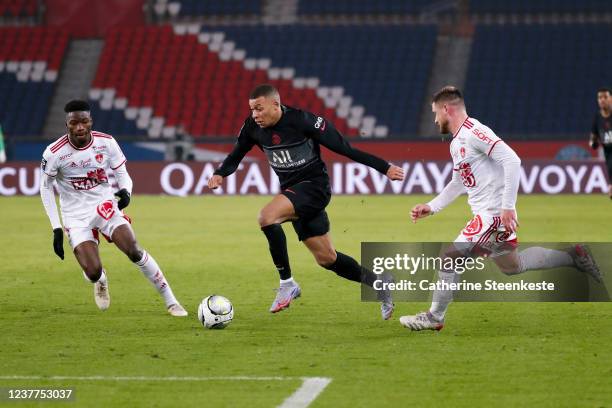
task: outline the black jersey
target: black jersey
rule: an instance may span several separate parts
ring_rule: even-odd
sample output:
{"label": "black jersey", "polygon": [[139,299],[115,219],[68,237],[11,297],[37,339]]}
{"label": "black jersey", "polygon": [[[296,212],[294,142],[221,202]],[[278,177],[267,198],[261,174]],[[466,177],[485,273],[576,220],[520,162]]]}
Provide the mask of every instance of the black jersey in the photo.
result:
{"label": "black jersey", "polygon": [[601,112],[597,112],[594,119],[591,132],[595,135],[600,144],[601,144],[607,149],[612,149],[612,113],[606,118],[601,115]]}
{"label": "black jersey", "polygon": [[346,139],[335,129],[333,125],[321,117],[308,112],[282,105],[282,115],[279,121],[273,126],[261,129],[250,116],[245,121],[241,129],[234,148],[214,174],[226,177],[234,172],[245,155],[255,146],[259,147],[265,154],[270,165],[279,178],[282,190],[305,180],[314,180],[324,182],[329,182],[326,166],[320,156],[320,145],[360,163],[372,167],[385,175],[390,166],[389,163],[371,154],[352,148]]}

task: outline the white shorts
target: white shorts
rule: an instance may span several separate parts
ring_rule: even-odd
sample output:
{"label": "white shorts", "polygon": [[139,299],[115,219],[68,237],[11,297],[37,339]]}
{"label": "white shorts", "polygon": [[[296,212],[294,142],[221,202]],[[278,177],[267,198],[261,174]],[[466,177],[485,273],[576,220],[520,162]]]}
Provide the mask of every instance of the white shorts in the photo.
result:
{"label": "white shorts", "polygon": [[501,222],[501,217],[488,215],[476,215],[473,219],[468,222],[465,227],[454,241],[455,248],[464,253],[479,256],[486,256],[497,257],[511,252],[517,248],[518,242],[516,233],[511,233],[506,231],[505,227]]}
{"label": "white shorts", "polygon": [[92,216],[88,219],[73,219],[68,217],[64,218],[64,228],[69,239],[70,244],[73,249],[85,241],[92,241],[99,244],[99,233],[102,233],[109,242],[111,242],[110,238],[117,227],[126,224],[130,224],[129,218],[118,209],[116,200],[107,200],[102,202],[94,208]]}

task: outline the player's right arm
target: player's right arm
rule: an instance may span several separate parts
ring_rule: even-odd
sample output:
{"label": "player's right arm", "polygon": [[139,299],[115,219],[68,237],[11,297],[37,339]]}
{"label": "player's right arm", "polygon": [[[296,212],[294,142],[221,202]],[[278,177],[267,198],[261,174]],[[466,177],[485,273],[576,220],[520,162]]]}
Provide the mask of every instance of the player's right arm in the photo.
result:
{"label": "player's right arm", "polygon": [[43,158],[41,164],[41,175],[40,194],[42,202],[53,229],[53,248],[58,257],[64,260],[63,239],[63,232],[58,213],[53,186],[53,182],[57,174],[56,164],[54,155],[47,149],[43,154]]}
{"label": "player's right arm", "polygon": [[414,224],[417,220],[439,212],[455,200],[460,195],[465,191],[464,187],[458,175],[458,172],[453,170],[453,175],[450,182],[445,187],[438,196],[437,196],[427,204],[418,204],[411,209],[411,218]]}
{"label": "player's right arm", "polygon": [[211,189],[216,189],[222,184],[223,178],[228,176],[235,172],[244,156],[251,150],[255,143],[250,134],[254,122],[249,118],[245,122],[242,127],[235,145],[233,149],[225,159],[221,165],[216,169],[213,175],[208,182],[208,187]]}

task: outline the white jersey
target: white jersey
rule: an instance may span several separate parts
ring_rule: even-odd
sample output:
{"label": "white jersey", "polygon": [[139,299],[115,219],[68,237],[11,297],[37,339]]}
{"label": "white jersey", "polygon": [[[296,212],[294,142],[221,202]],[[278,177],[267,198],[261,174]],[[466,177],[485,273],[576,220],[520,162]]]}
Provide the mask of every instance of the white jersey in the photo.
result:
{"label": "white jersey", "polygon": [[468,195],[468,202],[474,215],[475,214],[499,215],[502,207],[502,199],[504,191],[504,167],[490,157],[492,150],[501,140],[492,130],[475,119],[468,117],[453,137],[450,147],[450,151],[453,161],[454,169],[463,184]]}
{"label": "white jersey", "polygon": [[114,200],[114,192],[108,179],[109,171],[117,169],[125,163],[126,159],[118,144],[111,135],[95,131],[91,131],[92,138],[89,144],[81,148],[74,146],[70,141],[68,135],[64,135],[45,149],[40,169],[49,176],[55,178],[59,191],[62,218],[66,224],[66,219],[85,219],[90,217],[98,204],[106,200]]}

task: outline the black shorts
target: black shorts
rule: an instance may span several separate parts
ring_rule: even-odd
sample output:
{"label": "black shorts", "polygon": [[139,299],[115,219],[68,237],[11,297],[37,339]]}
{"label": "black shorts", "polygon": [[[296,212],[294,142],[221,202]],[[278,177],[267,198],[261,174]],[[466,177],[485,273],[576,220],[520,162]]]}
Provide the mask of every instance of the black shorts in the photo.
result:
{"label": "black shorts", "polygon": [[316,236],[320,236],[326,234],[329,230],[330,226],[329,219],[325,210],[331,199],[331,189],[327,179],[323,182],[317,182],[317,180],[305,180],[281,191],[281,193],[291,201],[298,219],[291,221],[300,241]]}

